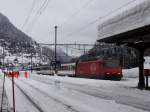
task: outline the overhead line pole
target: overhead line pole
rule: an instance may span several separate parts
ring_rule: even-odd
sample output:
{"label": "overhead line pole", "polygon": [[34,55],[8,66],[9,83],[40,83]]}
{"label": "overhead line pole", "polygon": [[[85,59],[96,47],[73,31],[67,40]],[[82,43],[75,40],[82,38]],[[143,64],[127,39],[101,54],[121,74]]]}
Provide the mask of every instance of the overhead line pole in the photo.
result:
{"label": "overhead line pole", "polygon": [[55,26],[55,69],[54,67],[55,71],[55,74],[57,74],[57,64],[56,66],[57,62],[56,64],[57,60],[57,26]]}
{"label": "overhead line pole", "polygon": [[32,52],[34,51],[31,51],[31,74],[33,70],[33,58],[32,60],[33,56],[33,53]]}

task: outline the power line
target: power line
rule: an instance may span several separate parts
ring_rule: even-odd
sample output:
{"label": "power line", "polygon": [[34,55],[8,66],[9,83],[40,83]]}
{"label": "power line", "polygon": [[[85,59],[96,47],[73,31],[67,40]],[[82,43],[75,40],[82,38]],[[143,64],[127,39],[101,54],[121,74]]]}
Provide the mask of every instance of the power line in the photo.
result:
{"label": "power line", "polygon": [[[50,1],[53,1],[51,0],[45,0],[41,6],[36,13],[36,14],[33,19],[30,25],[29,24],[30,29],[28,29],[27,33],[29,30],[33,30],[31,29],[33,28],[35,23],[37,20],[38,18],[39,20],[39,18],[47,7]],[[32,24],[32,25],[31,26],[31,24]]]}
{"label": "power line", "polygon": [[[77,44],[79,43],[71,44],[72,43],[68,44],[58,44],[56,45],[62,46],[67,46],[65,45],[74,46],[94,46],[96,44],[79,44],[81,43]],[[37,44],[42,45],[46,45],[51,46],[55,45],[54,43],[50,44],[40,43]]]}
{"label": "power line", "polygon": [[79,13],[80,13],[82,9],[86,8],[89,4],[93,2],[95,0],[88,0],[82,7],[75,12],[65,21],[59,26],[62,27],[66,24],[69,22],[67,21],[69,21],[75,16]]}
{"label": "power line", "polygon": [[31,22],[29,27],[31,28],[28,30],[32,30],[33,27],[35,23],[40,16],[43,12],[41,12],[42,9],[45,5],[46,4],[49,2],[46,2],[50,0],[45,0],[38,10],[37,10],[36,14],[33,19],[32,22]]}
{"label": "power line", "polygon": [[28,22],[30,18],[35,5],[36,1],[37,0],[33,0],[32,5],[26,19],[25,20],[24,25],[23,23],[22,29],[25,27]]}
{"label": "power line", "polygon": [[106,17],[111,15],[112,14],[125,7],[138,0],[133,0],[129,2],[116,9],[113,10],[107,13],[106,15],[102,16],[99,17],[87,24],[82,27],[74,32],[68,34],[65,36],[72,36],[72,35],[80,32],[90,27],[87,27],[94,24],[97,22],[102,19],[106,18]]}
{"label": "power line", "polygon": [[46,8],[51,0],[45,0],[41,7],[40,8],[37,12],[38,14],[42,14],[43,12]]}
{"label": "power line", "polygon": [[81,50],[81,48],[77,48],[69,46],[68,48],[69,48],[81,51],[86,50],[87,51],[91,49],[86,49],[82,48]]}
{"label": "power line", "polygon": [[44,7],[48,0],[45,0],[37,12],[37,14],[40,14],[43,7]]}

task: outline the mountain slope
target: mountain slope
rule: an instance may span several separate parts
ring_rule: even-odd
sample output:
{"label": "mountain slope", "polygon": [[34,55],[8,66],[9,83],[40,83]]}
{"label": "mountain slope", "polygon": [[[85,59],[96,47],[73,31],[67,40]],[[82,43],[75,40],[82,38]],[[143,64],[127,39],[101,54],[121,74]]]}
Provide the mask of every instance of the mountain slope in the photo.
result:
{"label": "mountain slope", "polygon": [[13,53],[18,53],[23,51],[30,52],[32,48],[32,51],[35,51],[33,44],[34,42],[31,37],[28,36],[20,30],[15,27],[9,20],[8,18],[1,13],[0,14],[0,42],[1,46],[5,46],[5,47],[10,53],[15,54]]}
{"label": "mountain slope", "polygon": [[7,17],[0,13],[0,38],[3,39],[7,40],[7,42],[10,38],[11,41],[17,41],[15,42],[20,41],[32,42],[32,39],[26,35],[26,34],[22,32],[18,29],[9,21]]}
{"label": "mountain slope", "polygon": [[[43,46],[39,46],[37,42],[33,41],[33,39],[32,38],[28,36],[20,30],[15,27],[9,20],[7,17],[0,13],[0,46],[1,46],[5,47],[5,51],[6,50],[12,55],[17,54],[15,55],[19,54],[21,55],[22,53],[27,54],[31,54],[31,52],[34,56],[36,54],[40,56],[41,55],[39,49],[40,50],[42,47]],[[53,60],[54,56],[54,50],[49,48],[45,48],[45,52],[42,55],[47,57],[47,62],[50,58],[51,59]],[[56,54],[58,54],[58,58],[61,62],[65,62],[71,59],[70,58],[70,57],[66,55],[63,51],[59,50],[60,51]],[[2,55],[2,52],[1,53]]]}

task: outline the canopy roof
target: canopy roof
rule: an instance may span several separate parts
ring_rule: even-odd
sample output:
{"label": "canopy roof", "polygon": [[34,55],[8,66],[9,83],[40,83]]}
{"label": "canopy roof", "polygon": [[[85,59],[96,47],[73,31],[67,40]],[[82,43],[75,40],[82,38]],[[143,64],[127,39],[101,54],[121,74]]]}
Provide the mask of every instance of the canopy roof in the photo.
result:
{"label": "canopy roof", "polygon": [[119,44],[126,43],[138,43],[140,42],[145,43],[149,43],[150,41],[150,0],[148,0],[144,2],[129,10],[108,20],[103,23],[99,25],[98,30],[99,36],[98,40],[99,42],[114,43],[121,43]]}

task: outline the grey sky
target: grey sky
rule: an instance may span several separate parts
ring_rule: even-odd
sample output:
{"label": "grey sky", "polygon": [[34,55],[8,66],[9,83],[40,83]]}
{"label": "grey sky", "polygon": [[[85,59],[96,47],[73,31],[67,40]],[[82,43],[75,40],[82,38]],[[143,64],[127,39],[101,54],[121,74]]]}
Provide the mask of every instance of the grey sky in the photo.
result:
{"label": "grey sky", "polygon": [[[97,37],[97,28],[98,24],[102,21],[98,21],[94,24],[87,26],[86,30],[78,31],[83,28],[82,27],[91,22],[97,18],[104,15],[113,10],[132,0],[91,0],[86,6],[84,5],[90,0],[49,0],[49,2],[45,10],[43,9],[42,8],[41,13],[38,12],[45,0],[35,0],[34,8],[33,9],[31,15],[27,23],[23,28],[23,25],[31,8],[33,1],[34,0],[0,0],[0,12],[1,12],[9,18],[12,23],[24,32],[26,33],[34,39],[39,42],[46,43],[53,43],[54,41],[54,25],[58,25],[58,34],[58,39],[59,43],[72,43],[76,42],[81,43],[93,43],[96,41]],[[70,19],[71,15],[78,11],[80,9],[81,9],[79,13],[77,13],[71,18]],[[59,27],[59,26],[63,24],[65,21],[65,24],[61,27]],[[145,1],[143,0],[137,0],[137,2],[141,1]],[[82,8],[84,6],[86,7]]]}

